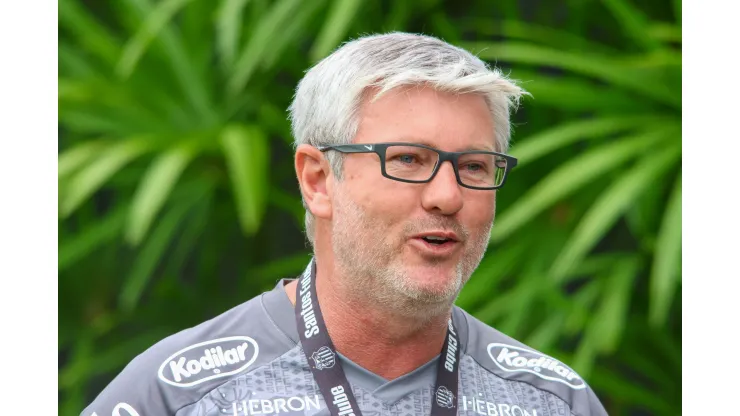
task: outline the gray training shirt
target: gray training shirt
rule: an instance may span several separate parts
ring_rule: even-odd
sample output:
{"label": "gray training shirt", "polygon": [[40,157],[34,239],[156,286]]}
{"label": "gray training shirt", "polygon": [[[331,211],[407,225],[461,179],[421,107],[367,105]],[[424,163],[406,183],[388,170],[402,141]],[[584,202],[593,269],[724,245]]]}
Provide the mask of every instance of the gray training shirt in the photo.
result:
{"label": "gray training shirt", "polygon": [[[289,280],[281,280],[275,288],[199,325],[165,338],[135,358],[100,394],[83,412],[81,416],[143,416],[166,415],[186,416],[311,415],[329,415],[327,407],[315,382],[299,341],[294,309],[283,287]],[[456,306],[453,311],[453,321],[458,330],[460,342],[458,409],[460,415],[514,416],[594,416],[607,414],[595,394],[577,374],[561,362],[536,351],[488,326]],[[318,351],[312,357],[315,362],[330,366],[337,360],[343,367],[363,416],[430,415],[438,357],[410,373],[389,382],[343,357]]]}

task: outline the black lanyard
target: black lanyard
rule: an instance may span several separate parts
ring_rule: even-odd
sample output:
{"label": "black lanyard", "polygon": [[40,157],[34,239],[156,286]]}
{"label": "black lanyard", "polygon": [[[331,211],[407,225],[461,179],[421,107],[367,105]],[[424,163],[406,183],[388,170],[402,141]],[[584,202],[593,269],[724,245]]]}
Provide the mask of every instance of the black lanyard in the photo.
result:
{"label": "black lanyard", "polygon": [[[315,285],[316,263],[313,259],[309,271],[305,272],[298,281],[295,308],[296,318],[300,340],[314,378],[332,416],[360,416],[361,413],[346,376],[336,356],[336,350],[326,328],[318,301]],[[436,416],[445,415],[449,416],[456,415],[458,386],[459,348],[458,336],[451,318],[449,319],[446,339],[438,363],[437,377],[431,415]]]}

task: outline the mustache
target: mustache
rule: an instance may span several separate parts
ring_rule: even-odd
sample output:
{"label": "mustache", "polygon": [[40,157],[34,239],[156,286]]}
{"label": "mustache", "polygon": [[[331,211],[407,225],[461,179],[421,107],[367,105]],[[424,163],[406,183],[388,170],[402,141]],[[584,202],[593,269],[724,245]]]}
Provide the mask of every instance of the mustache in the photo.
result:
{"label": "mustache", "polygon": [[470,232],[461,224],[457,221],[451,218],[435,217],[431,218],[416,220],[407,224],[404,228],[404,235],[410,236],[432,230],[454,232],[462,242],[469,240]]}

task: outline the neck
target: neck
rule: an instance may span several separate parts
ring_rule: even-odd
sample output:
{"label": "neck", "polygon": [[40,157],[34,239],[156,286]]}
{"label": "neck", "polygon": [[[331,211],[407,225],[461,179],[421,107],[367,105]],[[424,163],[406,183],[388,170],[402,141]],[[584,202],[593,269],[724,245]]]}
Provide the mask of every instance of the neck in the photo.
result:
{"label": "neck", "polygon": [[[445,339],[450,311],[438,315],[415,319],[397,314],[390,310],[369,304],[367,297],[357,296],[356,291],[348,290],[341,282],[347,279],[337,279],[330,271],[318,269],[317,273],[316,286],[319,303],[328,332],[338,352],[364,368],[388,380],[397,378],[414,370],[427,363],[440,353]],[[284,286],[291,303],[295,305],[297,280]]]}

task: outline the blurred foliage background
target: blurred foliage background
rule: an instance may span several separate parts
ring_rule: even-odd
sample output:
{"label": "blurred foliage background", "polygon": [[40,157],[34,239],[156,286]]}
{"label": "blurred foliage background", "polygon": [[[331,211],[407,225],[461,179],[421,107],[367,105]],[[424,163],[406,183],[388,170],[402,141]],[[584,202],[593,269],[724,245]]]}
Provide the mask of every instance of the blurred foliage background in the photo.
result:
{"label": "blurred foliage background", "polygon": [[130,359],[161,338],[212,317],[274,286],[276,279],[298,275],[309,256],[302,231],[303,213],[295,178],[286,109],[302,73],[345,40],[364,34],[396,30],[429,33],[466,48],[505,70],[532,94],[514,116],[513,154],[521,159],[498,198],[498,214],[488,253],[457,303],[484,321],[541,350],[571,363],[594,387],[611,415],[681,414],[681,2],[676,0],[456,1],[428,0],[365,1],[353,0],[59,0],[59,414],[76,415]]}

